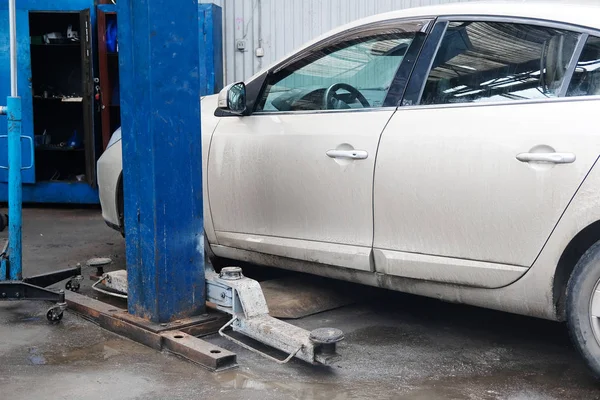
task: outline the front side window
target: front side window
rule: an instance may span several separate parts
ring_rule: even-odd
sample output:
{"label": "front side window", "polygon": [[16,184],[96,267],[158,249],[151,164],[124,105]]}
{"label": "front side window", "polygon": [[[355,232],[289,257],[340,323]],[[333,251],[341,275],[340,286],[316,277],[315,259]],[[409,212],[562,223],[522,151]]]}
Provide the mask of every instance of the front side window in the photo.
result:
{"label": "front side window", "polygon": [[559,96],[564,77],[576,46],[579,34],[563,30],[524,24],[492,22],[452,22],[445,33],[434,61],[421,98],[421,104],[443,104],[473,102],[539,99]]}
{"label": "front side window", "polygon": [[567,96],[585,96],[600,95],[600,38],[596,37],[589,37],[583,49],[577,64],[567,92]]}
{"label": "front side window", "polygon": [[268,76],[265,88],[255,111],[269,112],[338,109],[371,108],[382,107],[395,76],[410,46],[417,34],[423,34],[424,21],[412,23],[397,23],[393,26],[370,28],[348,34],[299,54],[294,61],[277,69]]}

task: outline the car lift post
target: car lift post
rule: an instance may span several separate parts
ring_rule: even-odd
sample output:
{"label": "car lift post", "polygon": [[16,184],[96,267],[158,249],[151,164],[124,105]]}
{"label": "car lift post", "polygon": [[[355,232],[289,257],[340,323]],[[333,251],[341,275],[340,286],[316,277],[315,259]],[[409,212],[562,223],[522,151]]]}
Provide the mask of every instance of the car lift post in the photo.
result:
{"label": "car lift post", "polygon": [[[117,6],[119,18],[120,68],[125,227],[127,268],[127,293],[129,317],[119,316],[131,320],[136,317],[163,325],[180,319],[203,315],[207,301],[231,316],[229,322],[220,326],[219,334],[249,349],[256,350],[223,331],[227,328],[287,353],[286,357],[275,361],[283,363],[295,357],[311,363],[328,363],[337,358],[334,344],[343,338],[343,333],[336,329],[320,329],[310,332],[271,317],[259,283],[243,276],[238,267],[224,268],[218,276],[204,261],[202,162],[200,111],[199,42],[196,0],[119,0]],[[105,274],[102,280],[107,284],[114,283],[123,273],[117,275]]]}
{"label": "car lift post", "polygon": [[[204,242],[201,128],[200,122],[199,29],[197,15],[198,0],[119,0],[117,4],[119,19],[119,58],[121,99],[124,199],[127,276],[127,285],[122,285],[124,271],[106,272],[98,283],[112,290],[126,288],[128,312],[76,294],[69,295],[67,300],[72,308],[87,315],[106,328],[158,349],[167,349],[214,370],[235,366],[235,354],[193,336],[197,334],[218,333],[240,345],[280,363],[285,363],[295,357],[311,363],[326,364],[336,359],[336,343],[344,337],[338,329],[318,329],[310,332],[271,317],[259,283],[244,276],[238,267],[226,267],[217,274],[204,261]],[[226,333],[227,328],[287,353],[284,359],[276,359]],[[226,321],[222,313],[206,313],[207,300],[229,316]]]}
{"label": "car lift post", "polygon": [[119,0],[117,4],[121,100],[124,201],[127,273],[128,281],[128,309],[130,314],[157,323],[164,323],[205,313],[205,284],[203,243],[202,151],[201,147],[198,12],[198,0]]}
{"label": "car lift post", "polygon": [[[16,9],[15,0],[9,0],[9,8],[11,92],[5,107],[0,107],[0,115],[7,115],[8,123],[7,135],[0,136],[8,140],[8,166],[1,166],[0,168],[8,169],[8,196],[9,214],[8,218],[9,238],[8,243],[0,255],[0,300],[44,300],[58,303],[47,311],[47,318],[51,321],[60,321],[66,306],[64,290],[54,291],[44,288],[60,281],[80,274],[80,267],[68,269],[22,279],[22,181],[21,170],[31,168],[33,164],[33,142],[30,136],[21,134],[21,99],[18,95],[17,86],[17,57],[16,34]],[[31,147],[31,165],[23,169],[21,159],[21,139],[28,140]]]}

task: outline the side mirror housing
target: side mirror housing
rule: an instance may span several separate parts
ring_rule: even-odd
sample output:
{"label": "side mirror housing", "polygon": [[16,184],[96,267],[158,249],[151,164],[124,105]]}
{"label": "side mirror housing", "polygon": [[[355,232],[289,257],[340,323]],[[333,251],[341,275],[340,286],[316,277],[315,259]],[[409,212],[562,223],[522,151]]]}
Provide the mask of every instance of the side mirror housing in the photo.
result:
{"label": "side mirror housing", "polygon": [[237,115],[244,115],[247,109],[246,96],[246,85],[242,82],[236,82],[238,83],[231,84],[222,89],[218,97],[218,108],[229,113]]}

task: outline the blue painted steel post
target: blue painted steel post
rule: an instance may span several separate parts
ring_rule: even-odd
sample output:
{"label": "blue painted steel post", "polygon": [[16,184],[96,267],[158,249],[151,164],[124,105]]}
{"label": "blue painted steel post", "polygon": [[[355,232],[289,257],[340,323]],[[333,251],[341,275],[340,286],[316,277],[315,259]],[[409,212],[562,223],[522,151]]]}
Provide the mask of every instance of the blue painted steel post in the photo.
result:
{"label": "blue painted steel post", "polygon": [[7,102],[8,132],[8,172],[9,176],[8,183],[9,247],[9,280],[18,280],[22,279],[22,188],[21,165],[21,99],[18,97],[8,97]]}
{"label": "blue painted steel post", "polygon": [[118,0],[117,5],[119,25],[118,29],[123,153],[126,248],[128,275],[128,308],[130,313],[157,322],[164,322],[205,312],[205,290],[203,245],[202,160],[200,126],[200,99],[198,17],[197,0]]}
{"label": "blue painted steel post", "polygon": [[9,255],[8,280],[20,280],[22,276],[22,206],[21,145],[21,123],[22,119],[21,108],[21,100],[18,96],[17,67],[16,11],[16,0],[9,0],[8,4],[9,10],[9,38],[11,94],[7,99],[6,111],[8,119],[7,139],[8,143],[8,183],[9,243],[8,247]]}

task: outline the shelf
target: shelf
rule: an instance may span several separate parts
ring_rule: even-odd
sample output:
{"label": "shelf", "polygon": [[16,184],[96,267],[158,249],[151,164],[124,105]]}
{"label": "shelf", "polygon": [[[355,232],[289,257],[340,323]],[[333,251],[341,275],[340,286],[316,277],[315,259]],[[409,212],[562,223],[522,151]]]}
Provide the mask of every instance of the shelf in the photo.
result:
{"label": "shelf", "polygon": [[49,97],[37,96],[37,95],[32,97],[37,100],[38,100],[60,101],[64,103],[80,103],[84,100],[83,99],[82,97]]}
{"label": "shelf", "polygon": [[83,152],[85,148],[76,148],[62,147],[48,146],[48,147],[41,145],[43,146],[38,146],[34,149],[37,151],[59,152]]}
{"label": "shelf", "polygon": [[31,46],[34,47],[80,47],[80,42],[74,42],[70,43],[51,43],[47,44],[43,43],[44,44],[32,43]]}

